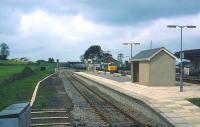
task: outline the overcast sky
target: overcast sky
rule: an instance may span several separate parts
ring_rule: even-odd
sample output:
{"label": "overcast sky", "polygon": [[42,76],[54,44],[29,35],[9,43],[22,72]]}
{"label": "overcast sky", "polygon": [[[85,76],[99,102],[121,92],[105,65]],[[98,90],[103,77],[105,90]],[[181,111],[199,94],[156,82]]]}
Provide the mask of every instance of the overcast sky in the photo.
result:
{"label": "overcast sky", "polygon": [[121,44],[125,42],[140,42],[142,45],[134,47],[134,54],[150,47],[150,41],[152,40],[153,44],[153,48],[161,47],[163,46],[173,52],[180,50],[180,29],[170,29],[165,26],[169,24],[190,25],[196,25],[197,29],[184,29],[183,34],[183,49],[193,49],[200,48],[200,0],[116,0],[0,0],[0,42],[4,42],[8,44],[10,48],[10,58],[21,57],[26,57],[32,60],[42,59],[46,59],[50,57],[64,61],[77,61],[79,58],[90,45],[100,45],[104,51],[111,51],[111,52],[115,58],[118,53],[122,53],[126,56],[130,56],[130,47]]}

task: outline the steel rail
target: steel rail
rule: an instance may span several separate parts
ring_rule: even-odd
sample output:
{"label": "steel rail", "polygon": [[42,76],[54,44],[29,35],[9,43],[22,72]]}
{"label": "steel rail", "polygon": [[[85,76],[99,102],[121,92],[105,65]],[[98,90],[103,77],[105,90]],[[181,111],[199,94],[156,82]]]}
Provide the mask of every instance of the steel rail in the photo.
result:
{"label": "steel rail", "polygon": [[74,76],[73,78],[83,85],[89,90],[93,92],[93,93],[99,97],[107,103],[112,106],[119,111],[119,112],[132,121],[134,121],[137,125],[141,126],[145,126],[143,124],[137,121],[136,122],[136,118],[123,111],[123,110],[119,108],[115,105],[103,97],[98,93],[92,89],[90,88],[85,84],[88,84],[84,81]]}
{"label": "steel rail", "polygon": [[98,93],[92,89],[90,88],[89,87],[86,82],[76,77],[72,74],[68,72],[67,71],[68,75],[69,75],[75,80],[79,83],[83,85],[86,89],[90,91],[101,99],[109,105],[115,109],[120,113],[130,120],[131,121],[133,121],[136,125],[143,126],[145,126],[143,124],[135,120],[136,118],[123,111],[123,110],[119,108],[115,105],[103,97]]}
{"label": "steel rail", "polygon": [[[81,95],[91,106],[96,112],[104,122],[108,124],[108,126],[112,126],[112,125],[109,121],[101,112],[90,100],[87,96],[82,93],[84,92],[82,92],[78,89],[73,81],[68,77],[64,75],[74,87]],[[71,74],[67,72],[67,73],[72,79],[72,75]]]}

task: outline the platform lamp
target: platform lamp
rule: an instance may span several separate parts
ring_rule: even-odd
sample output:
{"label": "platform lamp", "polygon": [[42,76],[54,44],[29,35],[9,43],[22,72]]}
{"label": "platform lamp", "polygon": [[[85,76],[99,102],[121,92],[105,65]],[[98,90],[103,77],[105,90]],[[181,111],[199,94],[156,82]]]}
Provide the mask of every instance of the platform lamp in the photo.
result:
{"label": "platform lamp", "polygon": [[139,45],[141,44],[136,42],[134,43],[123,43],[123,45],[130,45],[131,47],[131,60],[133,58],[132,53],[133,44],[134,45]]}
{"label": "platform lamp", "polygon": [[180,56],[180,61],[181,59],[180,68],[180,92],[183,92],[183,69],[182,60],[183,56],[182,49],[182,32],[183,28],[196,28],[196,26],[192,25],[167,25],[168,28],[180,28],[181,30],[181,45],[180,49],[181,47]]}

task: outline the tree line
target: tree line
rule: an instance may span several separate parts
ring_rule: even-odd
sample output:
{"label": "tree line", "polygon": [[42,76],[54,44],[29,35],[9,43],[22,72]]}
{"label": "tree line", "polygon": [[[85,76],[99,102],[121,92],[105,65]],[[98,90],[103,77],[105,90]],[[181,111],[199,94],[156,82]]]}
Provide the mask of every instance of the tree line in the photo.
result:
{"label": "tree line", "polygon": [[[9,46],[5,43],[0,43],[0,60],[7,60],[9,55],[10,55],[10,50]],[[56,61],[52,58],[48,58],[48,62],[50,63],[54,63]],[[28,61],[28,58],[24,57],[23,57],[18,60]],[[47,62],[45,60],[37,60],[40,61]],[[13,60],[16,59],[15,57]]]}
{"label": "tree line", "polygon": [[0,60],[6,60],[10,54],[9,47],[6,43],[1,43],[0,46]]}

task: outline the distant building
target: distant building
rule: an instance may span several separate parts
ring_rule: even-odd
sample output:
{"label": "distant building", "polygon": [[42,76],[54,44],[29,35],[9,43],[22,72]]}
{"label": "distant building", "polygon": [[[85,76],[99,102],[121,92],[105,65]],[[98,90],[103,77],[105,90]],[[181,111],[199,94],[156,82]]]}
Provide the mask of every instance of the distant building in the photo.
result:
{"label": "distant building", "polygon": [[77,65],[83,64],[83,62],[75,61],[71,61],[70,63],[70,61],[64,64],[66,65],[63,66],[69,67],[73,67]]}
{"label": "distant building", "polygon": [[93,59],[84,59],[84,63],[87,64],[93,64]]}
{"label": "distant building", "polygon": [[[200,49],[194,49],[192,50],[184,50],[183,53],[184,59],[190,60],[191,62],[190,74],[191,73],[199,73],[200,75]],[[179,58],[180,56],[180,52],[176,52],[175,55],[175,56]]]}
{"label": "distant building", "polygon": [[131,65],[130,61],[125,61],[125,65],[129,71],[130,69],[131,71]]}
{"label": "distant building", "polygon": [[151,86],[165,86],[174,85],[175,83],[175,62],[176,58],[173,54],[163,47],[159,48],[146,50],[144,50],[135,55],[131,60],[131,66],[132,82],[139,82],[139,84],[141,84]]}
{"label": "distant building", "polygon": [[107,63],[114,63],[119,62],[111,56],[108,56],[106,57],[102,60],[102,62]]}

